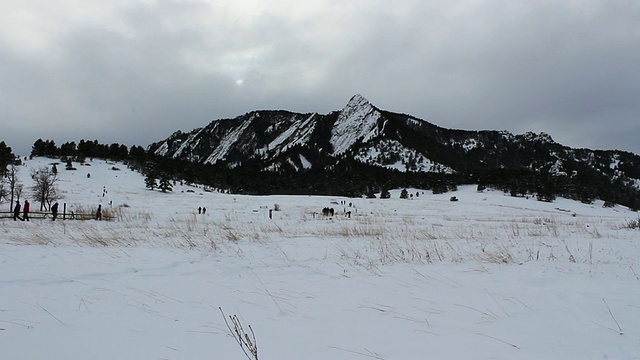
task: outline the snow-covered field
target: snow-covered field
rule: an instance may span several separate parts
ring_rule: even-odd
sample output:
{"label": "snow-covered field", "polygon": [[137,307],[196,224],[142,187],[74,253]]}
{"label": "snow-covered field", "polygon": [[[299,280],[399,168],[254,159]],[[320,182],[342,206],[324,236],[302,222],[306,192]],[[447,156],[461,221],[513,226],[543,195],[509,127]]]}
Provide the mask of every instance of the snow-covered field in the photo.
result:
{"label": "snow-covered field", "polygon": [[[394,190],[391,199],[355,199],[335,197],[229,195],[178,184],[170,194],[145,189],[143,177],[122,165],[96,160],[71,172],[59,166],[60,187],[69,210],[94,208],[99,204],[119,217],[115,221],[39,220],[24,222],[0,219],[0,359],[247,359],[224,321],[236,314],[246,332],[253,328],[260,359],[640,359],[640,232],[626,226],[639,215],[621,207],[603,208],[601,202],[589,205],[563,199],[550,203],[506,196],[498,191],[477,192],[475,187],[461,187],[458,192],[438,195],[412,188],[413,200],[402,200]],[[25,190],[31,186],[30,169],[49,165],[50,159],[29,159],[21,170]],[[337,214],[330,219],[320,214],[323,207],[333,207]],[[206,214],[198,214],[198,207],[207,207]],[[1,209],[6,212],[11,205],[2,202]]]}

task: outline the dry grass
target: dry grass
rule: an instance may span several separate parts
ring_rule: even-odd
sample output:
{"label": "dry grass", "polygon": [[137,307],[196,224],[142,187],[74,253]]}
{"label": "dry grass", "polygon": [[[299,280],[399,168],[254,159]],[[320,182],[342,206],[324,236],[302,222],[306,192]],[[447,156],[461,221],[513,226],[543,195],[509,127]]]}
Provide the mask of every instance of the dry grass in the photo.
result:
{"label": "dry grass", "polygon": [[[174,215],[163,221],[151,212],[133,211],[125,206],[103,210],[116,219],[111,222],[85,221],[33,221],[29,224],[11,224],[11,231],[7,230],[7,223],[0,222],[0,233],[11,242],[30,245],[45,245],[74,244],[80,246],[152,246],[200,249],[206,251],[226,251],[240,253],[239,245],[246,242],[268,245],[275,241],[317,239],[328,242],[338,250],[338,256],[351,260],[353,264],[375,271],[377,266],[398,263],[432,263],[436,262],[510,264],[531,261],[551,261],[597,265],[601,254],[615,252],[604,235],[618,230],[622,237],[633,238],[636,221],[623,226],[613,220],[579,219],[564,216],[505,218],[493,220],[485,217],[459,216],[430,217],[402,215],[358,214],[351,217],[337,216],[329,219],[303,212],[279,212],[271,221],[266,215],[249,212],[227,212],[224,218],[219,220],[193,215]],[[74,207],[74,211],[93,212],[95,208]],[[289,262],[296,261],[285,254]],[[615,256],[625,257],[622,253]]]}

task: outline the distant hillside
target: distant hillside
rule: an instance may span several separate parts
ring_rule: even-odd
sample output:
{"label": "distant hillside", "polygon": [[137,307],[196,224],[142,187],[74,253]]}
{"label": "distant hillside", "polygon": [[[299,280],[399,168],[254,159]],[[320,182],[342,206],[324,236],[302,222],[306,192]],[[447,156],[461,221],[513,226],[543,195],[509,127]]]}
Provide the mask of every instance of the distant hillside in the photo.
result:
{"label": "distant hillside", "polygon": [[504,131],[474,131],[446,129],[412,116],[378,109],[362,96],[354,95],[342,110],[323,115],[315,113],[302,114],[279,110],[254,111],[231,119],[221,119],[187,133],[178,131],[164,140],[151,144],[148,148],[148,155],[154,155],[153,169],[187,181],[195,181],[236,192],[263,194],[280,193],[335,194],[358,196],[376,193],[384,189],[414,186],[441,192],[455,189],[457,185],[470,183],[495,187],[516,195],[536,194],[541,200],[552,200],[558,195],[590,202],[597,198],[629,206],[635,209],[640,208],[640,156],[628,152],[574,149],[558,144],[547,133],[515,135]]}

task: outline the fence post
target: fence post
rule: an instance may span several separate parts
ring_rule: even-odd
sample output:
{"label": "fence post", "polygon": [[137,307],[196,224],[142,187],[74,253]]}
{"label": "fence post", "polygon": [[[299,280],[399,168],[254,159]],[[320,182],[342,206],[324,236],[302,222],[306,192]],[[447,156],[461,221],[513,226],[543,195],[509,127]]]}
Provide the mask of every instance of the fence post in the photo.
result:
{"label": "fence post", "polygon": [[63,203],[63,220],[67,219],[66,218],[66,203]]}

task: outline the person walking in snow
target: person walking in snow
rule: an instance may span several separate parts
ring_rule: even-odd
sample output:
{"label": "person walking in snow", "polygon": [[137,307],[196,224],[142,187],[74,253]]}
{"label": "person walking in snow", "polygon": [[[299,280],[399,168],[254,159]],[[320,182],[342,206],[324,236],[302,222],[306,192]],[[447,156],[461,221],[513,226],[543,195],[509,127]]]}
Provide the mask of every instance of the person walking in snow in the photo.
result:
{"label": "person walking in snow", "polygon": [[51,220],[55,221],[57,217],[58,211],[58,206],[59,206],[57,202],[51,207],[51,210],[53,219]]}
{"label": "person walking in snow", "polygon": [[16,201],[16,205],[15,203],[13,218],[15,222],[18,219],[22,220],[19,216],[21,208],[19,201]]}
{"label": "person walking in snow", "polygon": [[29,216],[30,207],[30,203],[26,200],[25,200],[23,208],[23,221],[30,221]]}
{"label": "person walking in snow", "polygon": [[96,218],[94,219],[98,220],[102,220],[102,211],[101,204],[99,204],[99,205],[96,212]]}

